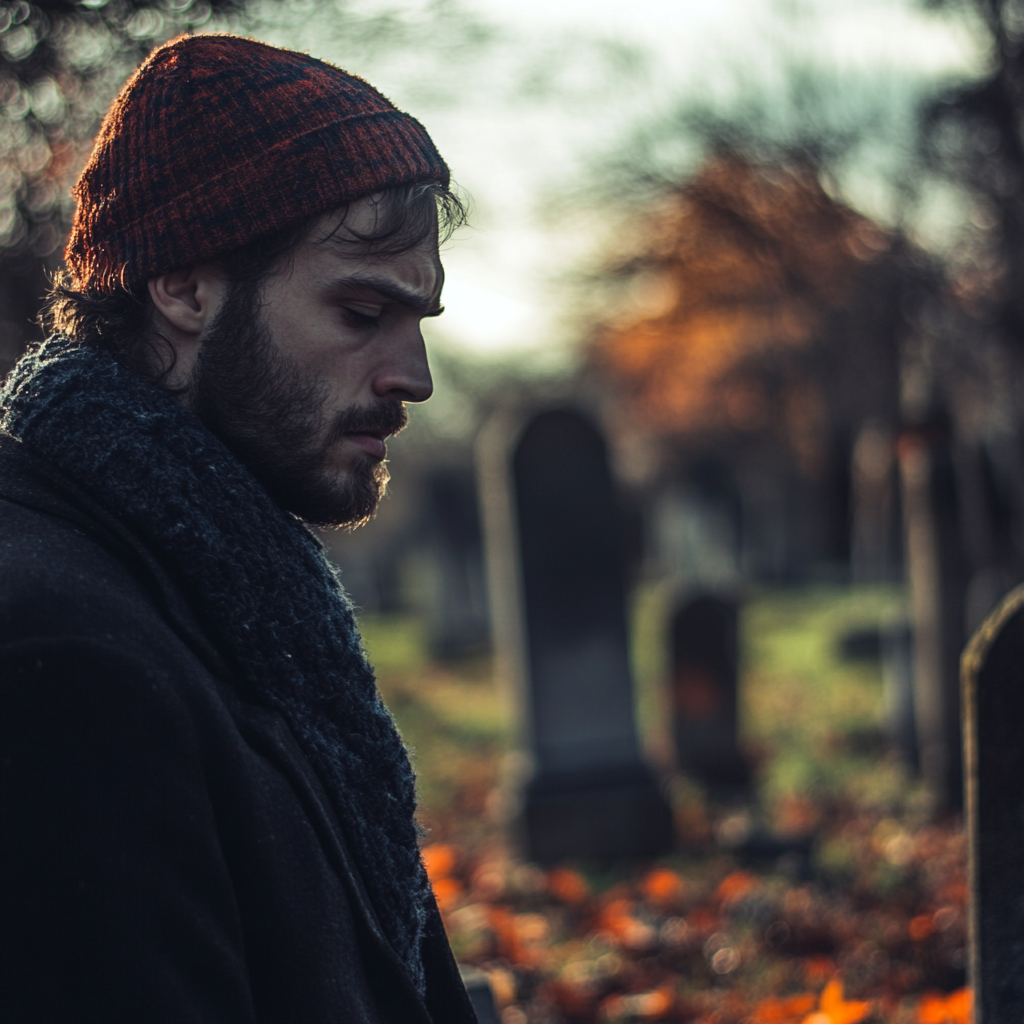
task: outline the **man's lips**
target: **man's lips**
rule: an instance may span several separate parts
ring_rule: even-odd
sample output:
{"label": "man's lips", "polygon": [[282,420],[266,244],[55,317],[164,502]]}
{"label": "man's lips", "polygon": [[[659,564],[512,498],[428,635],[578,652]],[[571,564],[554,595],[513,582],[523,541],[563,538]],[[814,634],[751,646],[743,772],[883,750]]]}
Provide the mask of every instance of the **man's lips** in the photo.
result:
{"label": "man's lips", "polygon": [[369,454],[374,457],[383,460],[387,454],[387,448],[384,439],[375,435],[360,433],[345,433],[345,438],[362,448]]}

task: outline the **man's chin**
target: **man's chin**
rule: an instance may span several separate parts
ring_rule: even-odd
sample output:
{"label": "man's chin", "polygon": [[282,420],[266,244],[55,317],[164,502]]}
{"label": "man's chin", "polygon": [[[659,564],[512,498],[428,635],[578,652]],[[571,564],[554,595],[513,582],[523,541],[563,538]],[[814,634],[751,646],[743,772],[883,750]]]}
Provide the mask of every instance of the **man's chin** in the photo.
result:
{"label": "man's chin", "polygon": [[386,491],[389,476],[385,463],[367,459],[355,468],[344,470],[325,471],[314,479],[296,483],[289,491],[275,496],[282,507],[307,523],[318,527],[356,529],[373,517]]}

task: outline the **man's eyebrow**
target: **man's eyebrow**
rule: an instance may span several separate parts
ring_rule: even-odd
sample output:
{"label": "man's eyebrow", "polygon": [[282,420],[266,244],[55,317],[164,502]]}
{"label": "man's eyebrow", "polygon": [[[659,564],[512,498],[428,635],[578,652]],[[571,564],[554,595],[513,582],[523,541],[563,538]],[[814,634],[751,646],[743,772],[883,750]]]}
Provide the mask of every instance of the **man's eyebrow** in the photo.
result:
{"label": "man's eyebrow", "polygon": [[443,312],[443,308],[436,297],[405,286],[392,279],[370,275],[357,275],[336,279],[331,284],[331,288],[338,289],[348,288],[369,290],[424,316],[436,316]]}

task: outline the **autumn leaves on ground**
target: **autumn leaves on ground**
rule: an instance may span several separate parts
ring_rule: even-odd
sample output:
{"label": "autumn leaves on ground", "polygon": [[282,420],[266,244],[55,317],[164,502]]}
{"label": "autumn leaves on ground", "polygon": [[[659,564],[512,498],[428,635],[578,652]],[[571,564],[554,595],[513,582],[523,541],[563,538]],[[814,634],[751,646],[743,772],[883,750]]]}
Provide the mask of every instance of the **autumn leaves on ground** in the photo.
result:
{"label": "autumn leaves on ground", "polygon": [[962,839],[953,828],[932,826],[906,831],[891,820],[851,812],[830,822],[831,837],[850,846],[857,873],[843,886],[818,877],[802,878],[776,865],[740,866],[734,857],[711,851],[703,858],[671,858],[612,876],[565,866],[546,872],[509,861],[501,848],[471,850],[452,843],[433,843],[424,852],[459,960],[478,965],[489,974],[507,1024],[531,1021],[687,1021],[764,1024],[857,1024],[861,1022],[966,1022],[968,1001],[960,986],[964,951],[964,888]]}
{"label": "autumn leaves on ground", "polygon": [[[709,1024],[964,1024],[971,1019],[966,989],[965,848],[958,819],[931,817],[919,789],[881,743],[883,696],[877,663],[843,663],[836,650],[839,633],[898,612],[898,594],[846,591],[762,595],[749,602],[744,615],[744,735],[757,760],[758,800],[752,804],[718,805],[691,782],[677,780],[672,790],[681,851],[656,862],[611,868],[571,863],[545,871],[517,859],[501,825],[506,813],[499,784],[508,751],[510,714],[485,661],[456,667],[429,663],[416,624],[398,620],[367,622],[364,630],[385,694],[416,757],[428,835],[423,855],[458,959],[488,973],[504,1024],[670,1021]],[[635,654],[642,722],[657,757],[659,708],[657,657],[641,648]],[[648,622],[636,624],[639,645],[650,644],[655,631]],[[640,612],[651,618],[651,601]]]}

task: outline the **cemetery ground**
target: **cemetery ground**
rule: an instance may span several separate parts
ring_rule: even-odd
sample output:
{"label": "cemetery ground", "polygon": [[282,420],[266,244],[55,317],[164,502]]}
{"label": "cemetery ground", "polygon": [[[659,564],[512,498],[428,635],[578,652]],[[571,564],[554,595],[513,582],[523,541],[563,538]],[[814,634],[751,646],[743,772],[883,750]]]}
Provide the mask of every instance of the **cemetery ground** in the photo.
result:
{"label": "cemetery ground", "polygon": [[[755,763],[756,800],[712,796],[685,779],[671,785],[680,852],[654,861],[608,868],[579,862],[542,869],[517,860],[502,827],[509,810],[500,785],[516,768],[510,752],[511,710],[487,658],[444,664],[429,659],[422,625],[406,617],[367,617],[361,625],[383,691],[415,756],[420,782],[425,858],[457,957],[488,972],[504,1024],[671,1021],[711,1024],[940,1024],[970,1020],[965,981],[965,845],[959,817],[934,815],[920,786],[887,748],[882,673],[877,660],[842,653],[842,637],[901,615],[903,598],[893,587],[816,588],[749,594],[742,613],[743,669],[741,716],[745,748]],[[654,587],[635,601],[634,652],[641,726],[654,761],[666,762],[669,736],[661,693],[665,664],[659,641],[665,597]]]}

